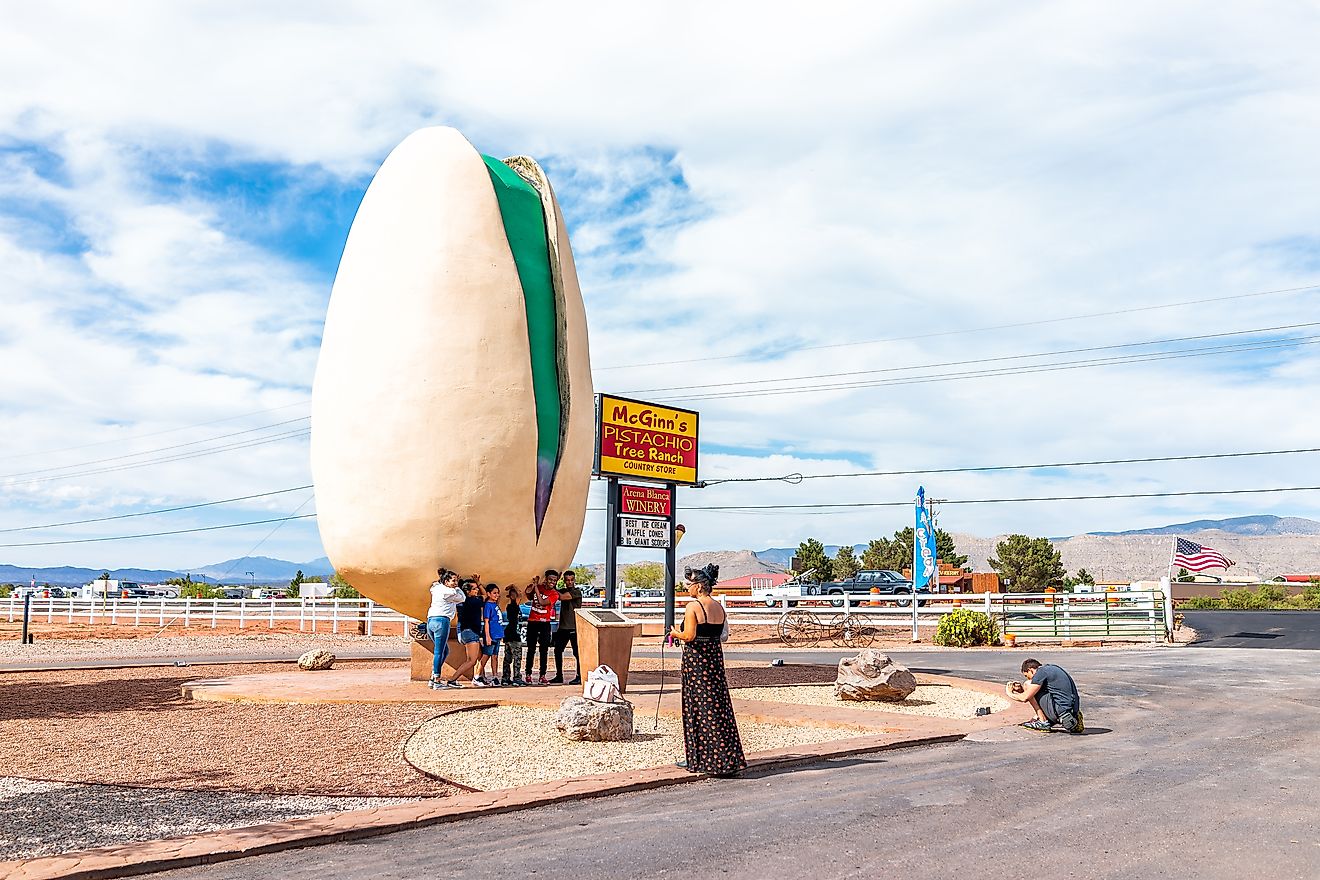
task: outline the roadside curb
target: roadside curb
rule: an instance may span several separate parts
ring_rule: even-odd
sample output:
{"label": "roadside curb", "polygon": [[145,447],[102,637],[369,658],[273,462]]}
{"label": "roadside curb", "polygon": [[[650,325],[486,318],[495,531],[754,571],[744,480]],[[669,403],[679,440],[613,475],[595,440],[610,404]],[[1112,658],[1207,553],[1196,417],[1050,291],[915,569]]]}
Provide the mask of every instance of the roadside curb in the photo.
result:
{"label": "roadside curb", "polygon": [[[674,767],[657,767],[644,770],[597,775],[515,788],[429,799],[413,803],[328,814],[237,829],[215,831],[169,839],[110,846],[56,856],[0,862],[0,875],[11,880],[105,880],[220,862],[303,847],[362,839],[473,817],[498,814],[573,801],[684,784],[710,778]],[[834,758],[960,741],[969,731],[915,736],[884,733],[749,755],[747,774],[772,771]]]}

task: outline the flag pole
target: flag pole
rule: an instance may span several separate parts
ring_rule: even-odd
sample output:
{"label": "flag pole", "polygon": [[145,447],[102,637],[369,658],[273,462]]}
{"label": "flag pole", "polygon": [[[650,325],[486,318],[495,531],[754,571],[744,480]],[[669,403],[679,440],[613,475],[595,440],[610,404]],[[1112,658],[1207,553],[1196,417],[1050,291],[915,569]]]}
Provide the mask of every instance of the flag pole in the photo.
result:
{"label": "flag pole", "polygon": [[1174,565],[1174,560],[1176,553],[1177,541],[1177,537],[1173,535],[1168,568],[1168,578],[1170,585],[1170,589],[1172,589],[1172,584],[1174,581],[1173,571]]}
{"label": "flag pole", "polygon": [[920,569],[922,540],[921,541],[922,512],[925,506],[924,487],[919,487],[916,499],[916,519],[913,537],[913,556],[911,601],[912,613],[912,624],[911,641],[916,644],[919,640],[918,623],[918,581]]}

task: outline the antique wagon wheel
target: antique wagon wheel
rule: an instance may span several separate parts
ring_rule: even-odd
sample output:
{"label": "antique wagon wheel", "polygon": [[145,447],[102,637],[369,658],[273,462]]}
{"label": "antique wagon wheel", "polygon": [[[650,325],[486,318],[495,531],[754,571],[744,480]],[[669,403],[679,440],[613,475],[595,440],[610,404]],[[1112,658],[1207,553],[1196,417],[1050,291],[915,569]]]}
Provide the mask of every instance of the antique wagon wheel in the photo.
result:
{"label": "antique wagon wheel", "polygon": [[800,610],[786,612],[780,618],[778,625],[778,634],[782,642],[787,646],[794,647],[814,646],[819,640],[819,626],[810,613]]}
{"label": "antique wagon wheel", "polygon": [[869,625],[855,616],[846,627],[844,641],[847,648],[865,648],[870,646],[874,643],[877,633],[876,627]]}
{"label": "antique wagon wheel", "polygon": [[830,617],[825,625],[829,638],[835,646],[846,647],[846,635],[851,625],[848,615],[842,614],[837,614]]}

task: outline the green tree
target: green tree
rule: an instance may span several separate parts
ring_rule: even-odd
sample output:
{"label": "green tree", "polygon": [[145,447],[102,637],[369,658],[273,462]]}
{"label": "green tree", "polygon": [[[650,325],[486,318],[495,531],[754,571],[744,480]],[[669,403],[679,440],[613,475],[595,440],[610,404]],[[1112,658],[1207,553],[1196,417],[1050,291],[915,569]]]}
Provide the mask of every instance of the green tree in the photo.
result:
{"label": "green tree", "polygon": [[336,572],[331,577],[328,583],[331,587],[330,598],[347,599],[352,599],[361,598],[359,591],[351,585]]}
{"label": "green tree", "polygon": [[1195,580],[1186,568],[1180,567],[1174,580],[1181,582],[1189,582]]}
{"label": "green tree", "polygon": [[573,566],[571,570],[575,572],[576,577],[576,581],[579,586],[587,586],[593,584],[596,579],[596,572],[594,568],[586,565]]}
{"label": "green tree", "polygon": [[833,571],[832,562],[826,554],[824,546],[821,542],[813,538],[809,538],[800,544],[796,554],[803,572],[810,570],[813,571],[813,577],[819,582],[833,581]]}
{"label": "green tree", "polygon": [[220,588],[200,581],[192,581],[189,576],[182,579],[176,579],[180,598],[193,598],[202,599],[217,598],[220,594]]}
{"label": "green tree", "polygon": [[[862,569],[871,570],[893,569],[891,562],[895,561],[897,555],[891,540],[887,538],[870,540],[867,549],[862,553],[861,564]],[[902,569],[903,565],[899,565],[898,571]]]}
{"label": "green tree", "polygon": [[[915,531],[913,527],[906,527],[895,532],[892,539],[882,538],[871,541],[862,557],[862,569],[885,569],[899,571],[911,568],[913,562]],[[960,568],[966,564],[968,557],[957,553],[956,543],[951,534],[936,528],[936,555],[945,564]]]}
{"label": "green tree", "polygon": [[624,573],[624,585],[632,589],[643,590],[651,590],[662,589],[664,585],[664,565],[657,562],[643,562],[628,566]]}
{"label": "green tree", "polygon": [[1060,553],[1047,538],[1033,538],[1020,534],[1013,534],[996,545],[996,557],[989,560],[991,566],[1000,576],[1009,592],[1032,592],[1042,590],[1050,585],[1062,582],[1066,572],[1063,566]]}
{"label": "green tree", "polygon": [[110,573],[107,571],[103,571],[100,576],[99,580],[108,581],[110,578]]}
{"label": "green tree", "polygon": [[833,574],[836,579],[843,580],[853,578],[860,569],[860,563],[855,554],[853,546],[845,545],[840,548],[832,561]]}
{"label": "green tree", "polygon": [[298,569],[289,584],[288,595],[291,599],[300,597],[300,592],[301,586],[305,581],[302,569]]}
{"label": "green tree", "polygon": [[14,584],[4,584],[0,586],[0,598],[8,598],[12,593],[14,588]]}
{"label": "green tree", "polygon": [[1093,577],[1086,569],[1080,568],[1075,576],[1064,577],[1063,586],[1070,590],[1075,587],[1085,585],[1094,586],[1095,582]]}

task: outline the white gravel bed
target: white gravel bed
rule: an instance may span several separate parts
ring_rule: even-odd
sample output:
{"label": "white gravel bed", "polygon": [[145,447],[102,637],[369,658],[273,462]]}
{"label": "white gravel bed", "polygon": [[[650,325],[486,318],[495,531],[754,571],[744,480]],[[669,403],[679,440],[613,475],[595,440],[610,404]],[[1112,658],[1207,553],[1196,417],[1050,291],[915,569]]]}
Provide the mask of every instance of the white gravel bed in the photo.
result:
{"label": "white gravel bed", "polygon": [[1009,701],[1001,697],[970,690],[940,685],[919,685],[912,695],[900,702],[845,701],[835,698],[833,684],[778,687],[752,687],[731,689],[734,698],[806,705],[854,708],[895,713],[961,719],[975,718],[977,707],[989,707],[992,712],[1000,712],[1010,707]]}
{"label": "white gravel bed", "polygon": [[[406,756],[415,766],[450,781],[483,791],[575,777],[669,765],[683,757],[684,750],[681,718],[660,715],[657,730],[654,715],[635,703],[634,738],[623,742],[578,742],[565,739],[554,726],[555,709],[507,706],[451,714],[424,723],[407,745]],[[775,725],[739,720],[738,725],[745,753],[849,738],[869,731],[835,727]]]}
{"label": "white gravel bed", "polygon": [[128,842],[166,838],[219,829],[241,827],[327,813],[409,802],[415,799],[282,796],[267,796],[222,792],[201,792],[41,782],[0,776],[0,860],[23,859]]}
{"label": "white gravel bed", "polygon": [[354,634],[306,633],[284,633],[275,632],[237,635],[173,636],[126,638],[93,638],[37,639],[33,644],[24,646],[17,640],[0,641],[0,662],[23,661],[58,663],[67,660],[108,659],[113,660],[197,656],[217,657],[258,653],[285,653],[295,656],[307,650],[321,648],[359,651],[363,653],[379,653],[383,656],[405,656],[409,650],[407,641],[401,636],[363,636]]}

